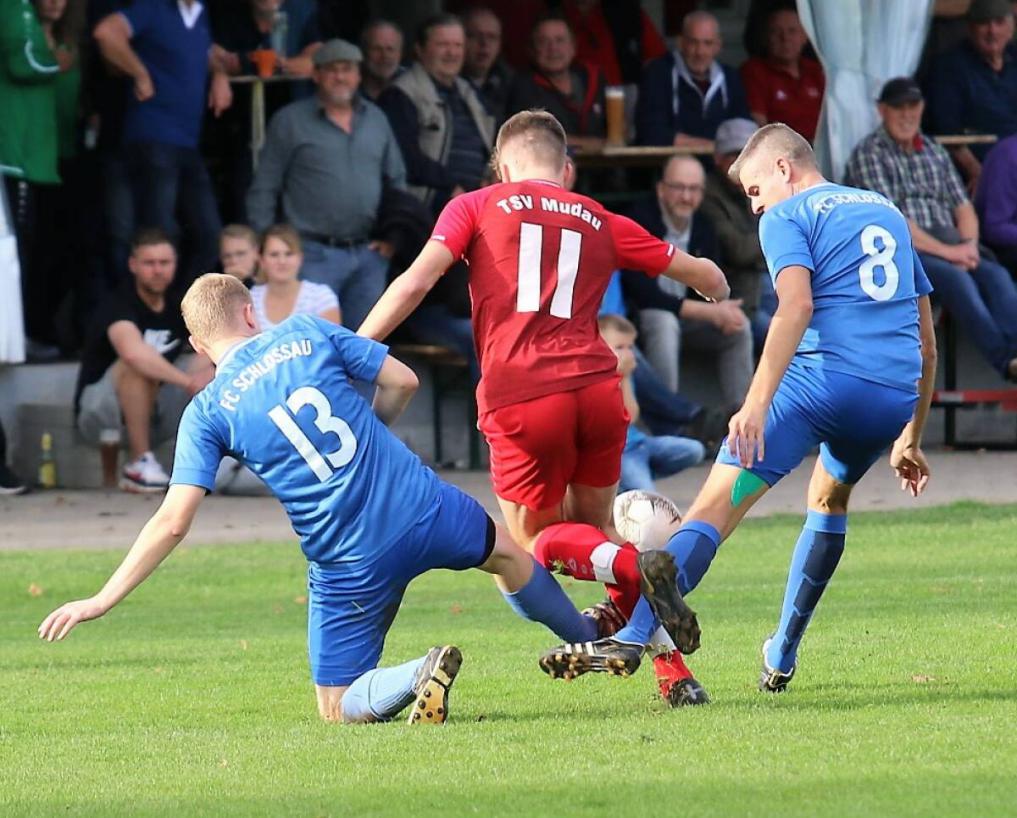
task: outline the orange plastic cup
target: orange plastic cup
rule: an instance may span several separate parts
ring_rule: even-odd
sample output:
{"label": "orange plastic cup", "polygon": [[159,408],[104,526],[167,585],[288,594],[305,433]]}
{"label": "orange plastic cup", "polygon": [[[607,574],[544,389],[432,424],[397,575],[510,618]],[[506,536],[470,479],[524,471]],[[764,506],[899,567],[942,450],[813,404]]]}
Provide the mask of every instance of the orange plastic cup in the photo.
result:
{"label": "orange plastic cup", "polygon": [[275,51],[271,49],[259,49],[249,53],[249,57],[255,66],[258,76],[263,79],[269,78],[274,74],[277,63],[277,56]]}

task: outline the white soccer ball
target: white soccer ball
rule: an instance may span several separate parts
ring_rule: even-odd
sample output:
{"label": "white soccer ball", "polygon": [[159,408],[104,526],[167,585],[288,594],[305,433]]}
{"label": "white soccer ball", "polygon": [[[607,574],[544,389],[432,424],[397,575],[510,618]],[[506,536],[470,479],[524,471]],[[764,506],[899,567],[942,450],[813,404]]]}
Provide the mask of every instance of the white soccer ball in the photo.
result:
{"label": "white soccer ball", "polygon": [[615,499],[613,511],[615,526],[620,535],[633,544],[641,551],[663,548],[680,527],[682,518],[679,508],[668,498],[647,491],[633,490],[621,494]]}

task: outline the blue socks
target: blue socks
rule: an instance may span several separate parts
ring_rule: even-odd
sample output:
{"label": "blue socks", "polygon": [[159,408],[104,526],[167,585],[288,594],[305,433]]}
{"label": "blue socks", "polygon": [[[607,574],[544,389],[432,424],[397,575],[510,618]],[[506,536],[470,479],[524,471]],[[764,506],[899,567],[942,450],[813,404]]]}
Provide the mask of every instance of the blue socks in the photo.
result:
{"label": "blue socks", "polygon": [[803,530],[796,544],[793,554],[786,587],[779,627],[769,646],[766,659],[770,666],[784,673],[789,673],[794,665],[800,641],[828,582],[832,576],[844,550],[847,516],[843,515],[831,515],[809,510]]}
{"label": "blue socks", "polygon": [[[716,554],[721,538],[718,530],[706,522],[695,520],[685,523],[664,548],[674,556],[678,572],[678,587],[683,596],[692,591],[702,579]],[[660,624],[645,598],[640,598],[627,625],[613,637],[620,641],[633,644],[647,644]]]}
{"label": "blue socks", "polygon": [[417,673],[425,660],[425,656],[394,667],[372,669],[355,680],[346,691],[342,699],[342,710],[345,721],[362,721],[372,718],[379,721],[386,721],[395,716],[414,700],[413,686]]}
{"label": "blue socks", "polygon": [[519,616],[527,620],[542,623],[560,638],[567,642],[581,642],[597,639],[597,626],[594,620],[581,614],[548,570],[534,559],[534,569],[530,581],[515,593],[503,593],[505,600]]}

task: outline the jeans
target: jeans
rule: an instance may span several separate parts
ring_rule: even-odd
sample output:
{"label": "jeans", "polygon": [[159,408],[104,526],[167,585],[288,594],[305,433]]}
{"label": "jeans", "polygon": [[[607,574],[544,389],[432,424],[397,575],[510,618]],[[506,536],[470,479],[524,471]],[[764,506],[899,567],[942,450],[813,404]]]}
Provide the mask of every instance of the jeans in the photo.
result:
{"label": "jeans", "polygon": [[703,321],[680,319],[672,312],[658,309],[644,309],[638,312],[644,351],[648,360],[669,389],[676,394],[679,390],[679,371],[681,351],[683,344],[693,349],[716,353],[718,378],[723,401],[726,406],[741,405],[746,394],[753,374],[752,337],[748,321],[739,332],[727,336],[712,324]]}
{"label": "jeans", "polygon": [[462,354],[468,363],[472,380],[475,385],[481,377],[474,343],[471,320],[469,318],[457,317],[451,314],[447,307],[439,304],[431,305],[421,305],[406,321],[405,326],[420,343],[434,344],[451,348]]}
{"label": "jeans", "polygon": [[303,243],[304,259],[300,274],[301,279],[324,284],[332,288],[339,299],[343,325],[356,331],[385,290],[389,261],[363,243],[350,248],[332,247],[306,239]]}
{"label": "jeans", "polygon": [[634,350],[637,365],[633,373],[633,385],[643,423],[656,435],[678,435],[680,429],[692,421],[702,411],[702,407],[669,390],[637,346]]}
{"label": "jeans", "polygon": [[[161,226],[179,243],[181,259],[177,272],[177,285],[185,288],[196,275],[213,268],[218,260],[218,244],[221,222],[214,193],[204,160],[197,149],[157,143],[134,143],[126,146],[125,154],[130,175],[136,227]],[[177,221],[178,215],[183,222],[183,231]]]}
{"label": "jeans", "polygon": [[1005,268],[998,264],[984,259],[972,271],[967,271],[938,256],[922,253],[919,257],[934,288],[934,294],[993,367],[1005,377],[1010,360],[1017,356],[1017,286]]}
{"label": "jeans", "polygon": [[704,445],[695,439],[672,436],[647,436],[628,446],[622,456],[619,491],[640,490],[655,491],[654,480],[673,475],[684,469],[702,462],[705,456]]}

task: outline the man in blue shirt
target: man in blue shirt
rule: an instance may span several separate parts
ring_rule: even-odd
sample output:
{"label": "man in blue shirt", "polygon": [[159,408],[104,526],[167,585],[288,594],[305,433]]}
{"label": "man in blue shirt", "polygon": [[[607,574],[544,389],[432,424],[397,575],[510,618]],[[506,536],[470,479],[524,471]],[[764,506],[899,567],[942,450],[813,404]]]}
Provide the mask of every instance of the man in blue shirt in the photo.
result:
{"label": "man in blue shirt", "polygon": [[[753,134],[729,172],[747,193],[754,213],[761,214],[760,239],[779,304],[745,403],[730,421],[729,435],[704,486],[666,550],[678,563],[678,592],[686,595],[701,581],[718,548],[752,505],[818,445],[820,452],[809,487],[807,519],[793,554],[778,630],[764,643],[760,690],[782,692],[794,674],[799,642],[844,549],[847,506],[853,486],[891,444],[890,463],[914,497],[924,491],[930,472],[919,443],[929,408],[935,371],[935,339],[928,294],[932,290],[912,246],[906,219],[885,195],[828,183],[818,171],[811,145],[784,124],[770,124]],[[628,625],[609,640],[554,649],[541,658],[542,667],[553,676],[578,664],[567,652],[609,656],[632,668],[657,625],[654,613],[667,625],[670,610],[651,610],[645,599],[638,604]],[[605,661],[577,665],[585,669],[604,667]]]}
{"label": "man in blue shirt", "polygon": [[[400,414],[418,385],[413,371],[387,354],[387,347],[311,316],[296,316],[259,335],[248,289],[231,275],[208,274],[195,281],[181,305],[192,343],[217,365],[217,376],[189,405],[180,424],[173,475],[167,496],[115,573],[97,595],[61,606],[38,629],[44,640],[62,639],[77,623],[100,617],[145,579],[184,537],[205,493],[212,490],[220,459],[228,453],[260,477],[285,506],[309,564],[309,656],[321,716],[330,721],[364,722],[388,720],[415,701],[409,723],[444,723],[448,712],[448,690],[463,660],[457,648],[447,645],[395,668],[377,668],[384,642],[409,581],[434,567],[456,570],[478,567],[494,575],[509,604],[523,617],[544,623],[562,638],[589,639],[596,635],[596,622],[579,614],[550,574],[495,525],[476,501],[441,480],[384,427]],[[353,379],[377,384],[372,408],[353,387]]]}

